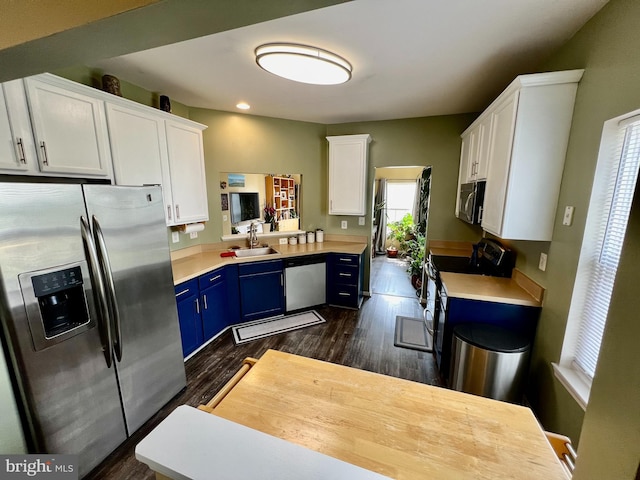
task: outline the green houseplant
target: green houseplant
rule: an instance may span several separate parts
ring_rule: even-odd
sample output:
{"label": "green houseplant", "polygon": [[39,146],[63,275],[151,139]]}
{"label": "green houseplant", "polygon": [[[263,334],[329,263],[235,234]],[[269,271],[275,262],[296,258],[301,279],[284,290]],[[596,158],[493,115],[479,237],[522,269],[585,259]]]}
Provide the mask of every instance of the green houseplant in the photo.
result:
{"label": "green houseplant", "polygon": [[390,246],[387,250],[389,256],[394,257],[398,255],[405,256],[407,253],[408,242],[414,238],[415,224],[414,226],[412,215],[407,212],[401,220],[388,223],[388,228],[389,232],[387,238],[391,241]]}
{"label": "green houseplant", "polygon": [[424,259],[426,239],[424,235],[418,232],[414,232],[414,238],[407,242],[407,257],[409,264],[407,270],[411,277],[411,282],[415,289],[421,288],[422,282],[422,271],[424,263]]}

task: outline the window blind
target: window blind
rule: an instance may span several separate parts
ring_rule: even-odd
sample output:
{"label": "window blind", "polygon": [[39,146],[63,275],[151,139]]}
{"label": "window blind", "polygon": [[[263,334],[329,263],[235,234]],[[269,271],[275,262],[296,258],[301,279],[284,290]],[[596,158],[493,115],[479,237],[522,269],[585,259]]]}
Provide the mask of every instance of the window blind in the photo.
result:
{"label": "window blind", "polygon": [[620,124],[619,139],[613,156],[614,160],[609,171],[609,178],[602,196],[601,215],[593,238],[585,238],[583,242],[591,242],[591,255],[586,259],[589,263],[586,273],[589,277],[584,297],[573,365],[592,379],[594,375],[599,353],[617,270],[622,248],[640,165],[640,119],[636,117],[631,120]]}

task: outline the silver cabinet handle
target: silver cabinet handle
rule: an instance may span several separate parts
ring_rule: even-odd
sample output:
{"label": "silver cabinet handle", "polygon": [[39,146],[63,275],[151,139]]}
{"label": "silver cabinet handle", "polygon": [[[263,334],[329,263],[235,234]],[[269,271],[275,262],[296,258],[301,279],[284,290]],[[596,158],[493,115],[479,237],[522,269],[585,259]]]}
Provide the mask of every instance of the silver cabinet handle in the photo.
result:
{"label": "silver cabinet handle", "polygon": [[196,311],[199,315],[200,313],[200,308],[199,301],[196,297],[195,301],[196,305]]}
{"label": "silver cabinet handle", "polygon": [[354,261],[350,258],[340,258],[339,261],[344,262],[351,262]]}
{"label": "silver cabinet handle", "polygon": [[176,219],[180,219],[179,205],[176,204],[175,208],[176,210]]}
{"label": "silver cabinet handle", "polygon": [[341,292],[337,293],[341,296],[352,296],[349,293]]}
{"label": "silver cabinet handle", "polygon": [[170,221],[172,220],[171,209],[171,205],[167,205],[167,210],[168,220]]}
{"label": "silver cabinet handle", "polygon": [[212,282],[220,278],[221,278],[222,275],[216,275],[216,276],[210,279],[209,281]]}
{"label": "silver cabinet handle", "polygon": [[49,165],[48,161],[48,157],[46,147],[45,141],[41,141],[40,144],[40,148],[42,149],[43,155],[43,164],[48,166]]}
{"label": "silver cabinet handle", "polygon": [[180,292],[176,294],[176,297],[178,297],[184,294],[189,293],[190,289],[185,289]]}
{"label": "silver cabinet handle", "polygon": [[89,267],[92,285],[92,290],[97,304],[96,307],[98,320],[99,332],[105,356],[105,360],[108,368],[111,368],[113,362],[112,341],[112,333],[107,308],[107,302],[103,279],[100,273],[100,267],[95,245],[91,236],[89,224],[84,217],[80,217],[81,227],[81,234]]}
{"label": "silver cabinet handle", "polygon": [[339,273],[339,276],[344,277],[350,277],[353,275],[349,273]]}
{"label": "silver cabinet handle", "polygon": [[208,310],[207,298],[206,293],[204,296],[203,294],[204,309],[207,310]]}
{"label": "silver cabinet handle", "polygon": [[22,138],[18,137],[16,142],[19,149],[19,159],[22,164],[26,164],[26,157],[24,149],[24,146]]}
{"label": "silver cabinet handle", "polygon": [[92,220],[93,232],[96,243],[98,256],[105,281],[107,295],[107,304],[110,317],[113,321],[114,336],[113,345],[117,361],[121,361],[123,352],[121,325],[115,290],[115,283],[113,277],[112,271],[104,237],[101,227],[97,218],[93,215]]}

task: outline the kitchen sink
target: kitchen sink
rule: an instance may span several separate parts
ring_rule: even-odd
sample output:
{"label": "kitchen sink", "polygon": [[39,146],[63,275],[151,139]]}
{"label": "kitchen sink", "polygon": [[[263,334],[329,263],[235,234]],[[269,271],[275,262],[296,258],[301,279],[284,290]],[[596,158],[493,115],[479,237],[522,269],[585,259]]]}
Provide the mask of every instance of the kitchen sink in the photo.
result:
{"label": "kitchen sink", "polygon": [[276,254],[280,253],[271,247],[267,247],[251,248],[246,247],[244,248],[234,250],[236,257],[246,257],[259,256],[266,255]]}

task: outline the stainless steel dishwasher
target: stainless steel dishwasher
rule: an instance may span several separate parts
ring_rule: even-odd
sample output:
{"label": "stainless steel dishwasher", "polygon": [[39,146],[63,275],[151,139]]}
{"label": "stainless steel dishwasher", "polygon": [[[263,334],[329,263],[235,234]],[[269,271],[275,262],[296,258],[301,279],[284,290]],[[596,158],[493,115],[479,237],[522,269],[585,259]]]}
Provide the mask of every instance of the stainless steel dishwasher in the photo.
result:
{"label": "stainless steel dishwasher", "polygon": [[285,274],[285,289],[286,311],[289,312],[324,304],[326,303],[326,254],[316,254],[290,258],[284,260]]}

